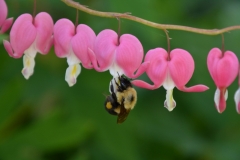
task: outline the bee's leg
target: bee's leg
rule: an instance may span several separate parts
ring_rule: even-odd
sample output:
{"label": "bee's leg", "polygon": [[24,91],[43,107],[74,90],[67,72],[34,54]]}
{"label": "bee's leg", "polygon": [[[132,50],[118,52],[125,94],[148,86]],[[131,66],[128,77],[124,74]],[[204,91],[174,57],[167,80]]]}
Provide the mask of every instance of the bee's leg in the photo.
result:
{"label": "bee's leg", "polygon": [[114,89],[113,86],[112,81],[110,81],[111,85],[110,86],[110,90],[113,94],[114,93]]}
{"label": "bee's leg", "polygon": [[[123,89],[121,85],[121,81],[120,84],[120,86],[116,81],[114,77],[115,84],[116,84],[118,88],[117,89],[118,91],[123,92]],[[120,79],[119,78],[119,80],[120,80]]]}
{"label": "bee's leg", "polygon": [[113,91],[112,96],[112,97],[115,101],[116,102],[117,102],[117,98],[115,93]]}
{"label": "bee's leg", "polygon": [[118,72],[117,73],[119,77],[121,77]]}

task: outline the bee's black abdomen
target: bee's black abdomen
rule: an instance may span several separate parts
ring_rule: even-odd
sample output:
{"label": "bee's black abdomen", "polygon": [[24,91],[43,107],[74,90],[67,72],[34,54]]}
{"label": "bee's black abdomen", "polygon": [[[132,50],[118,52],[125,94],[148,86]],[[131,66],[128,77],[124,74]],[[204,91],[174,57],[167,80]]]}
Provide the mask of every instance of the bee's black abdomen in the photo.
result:
{"label": "bee's black abdomen", "polygon": [[118,104],[110,94],[109,97],[108,95],[104,104],[105,108],[108,112],[110,114],[114,115],[118,115],[118,112],[117,114],[116,110],[119,106],[119,102]]}

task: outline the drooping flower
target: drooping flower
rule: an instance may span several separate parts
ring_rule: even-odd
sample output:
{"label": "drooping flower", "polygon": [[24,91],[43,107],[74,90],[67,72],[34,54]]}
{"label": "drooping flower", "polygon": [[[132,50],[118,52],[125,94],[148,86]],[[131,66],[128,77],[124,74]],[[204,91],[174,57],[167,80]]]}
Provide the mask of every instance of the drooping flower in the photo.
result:
{"label": "drooping flower", "polygon": [[93,50],[93,46],[96,36],[93,30],[88,26],[84,24],[80,24],[75,28],[74,24],[69,20],[67,19],[59,19],[54,26],[54,44],[55,52],[57,56],[63,58],[67,58],[67,62],[69,66],[66,71],[65,78],[66,81],[68,82],[69,86],[73,86],[76,82],[77,78],[81,71],[81,68],[80,63],[82,63],[83,67],[89,69],[93,68],[93,67],[89,58],[88,53],[88,48]]}
{"label": "drooping flower", "polygon": [[239,87],[237,91],[235,93],[234,98],[236,106],[236,110],[240,115],[240,68],[239,70],[238,73],[239,71],[238,79],[238,83]]}
{"label": "drooping flower", "polygon": [[29,14],[23,14],[18,17],[14,23],[10,32],[10,42],[4,40],[4,46],[9,55],[14,58],[20,58],[24,53],[23,59],[24,67],[22,71],[23,76],[27,79],[32,75],[34,71],[35,61],[34,59],[37,53],[38,52],[44,55],[48,53],[53,43],[53,35],[52,37],[53,29],[53,21],[51,17],[48,13],[44,12],[42,12],[37,14],[35,18],[31,17],[33,16]]}
{"label": "drooping flower", "polygon": [[93,50],[89,49],[89,56],[93,65],[95,70],[102,72],[108,70],[110,71],[110,73],[113,77],[117,77],[120,75],[124,74],[128,77],[131,78],[135,78],[137,77],[145,71],[148,65],[148,63],[149,62],[141,64],[144,54],[143,48],[141,42],[134,36],[130,34],[124,34],[120,36],[122,37],[118,37],[117,33],[112,30],[108,29],[105,29],[98,34],[94,44],[94,48]]}
{"label": "drooping flower", "polygon": [[7,18],[8,10],[7,6],[4,0],[0,0],[0,34],[4,33],[5,32],[9,29],[13,22],[13,18],[11,18],[5,19]]}
{"label": "drooping flower", "polygon": [[146,55],[144,61],[151,63],[146,71],[146,73],[150,79],[153,83],[153,85],[147,83],[141,80],[134,80],[132,83],[136,86],[143,88],[150,89],[156,89],[163,85],[163,87],[167,90],[166,99],[164,105],[170,112],[175,108],[176,104],[175,100],[173,98],[173,91],[174,87],[182,91],[187,92],[202,92],[208,89],[208,87],[204,85],[197,85],[190,87],[185,86],[192,76],[194,69],[194,61],[190,53],[182,49],[175,49],[168,53],[165,49],[161,48],[154,48],[156,49],[149,50]]}
{"label": "drooping flower", "polygon": [[226,51],[223,53],[220,49],[216,48],[214,48],[210,50],[210,51],[207,58],[207,64],[209,72],[217,87],[214,97],[215,106],[218,112],[221,113],[225,110],[226,106],[226,101],[228,97],[228,93],[227,88],[234,80],[238,74],[239,62],[237,57],[234,53],[230,51]]}

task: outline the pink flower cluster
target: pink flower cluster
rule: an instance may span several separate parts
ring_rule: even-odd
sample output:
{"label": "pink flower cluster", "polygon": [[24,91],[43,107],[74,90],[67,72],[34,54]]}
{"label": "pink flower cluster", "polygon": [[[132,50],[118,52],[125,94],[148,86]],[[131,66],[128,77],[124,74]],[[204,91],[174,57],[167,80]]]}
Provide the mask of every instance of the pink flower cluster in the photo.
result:
{"label": "pink flower cluster", "polygon": [[[221,113],[225,110],[226,106],[226,101],[228,97],[228,93],[227,88],[233,82],[237,76],[239,71],[239,62],[237,57],[234,53],[230,51],[226,51],[223,53],[220,49],[216,48],[214,48],[210,50],[210,51],[207,58],[207,64],[209,72],[217,87],[214,97],[215,106],[218,112]],[[239,102],[240,104],[240,95],[238,91],[235,96],[236,108],[238,113],[240,113]]]}
{"label": "pink flower cluster", "polygon": [[11,18],[5,19],[7,18],[8,10],[7,6],[4,0],[0,0],[0,34],[4,33],[5,32],[9,29],[13,22],[13,18]]}
{"label": "pink flower cluster", "polygon": [[[80,63],[85,69],[94,69],[99,72],[109,71],[113,78],[123,74],[130,78],[136,78],[146,72],[147,75],[153,83],[153,85],[141,80],[133,80],[132,83],[136,86],[152,90],[163,86],[166,90],[166,98],[164,105],[170,112],[176,107],[176,103],[173,97],[173,90],[175,87],[180,90],[186,92],[201,92],[206,91],[208,87],[201,84],[189,87],[185,86],[191,78],[195,67],[193,58],[189,52],[183,49],[174,49],[169,52],[162,48],[157,48],[149,50],[144,59],[144,52],[141,42],[135,36],[128,34],[119,35],[112,30],[106,29],[100,32],[97,36],[91,28],[83,23],[76,26],[68,19],[61,19],[54,23],[49,13],[41,12],[34,17],[29,14],[23,14],[18,17],[14,23],[10,32],[10,41],[4,40],[4,46],[9,55],[14,58],[19,58],[23,56],[24,67],[22,73],[27,80],[32,75],[34,71],[35,62],[34,58],[38,52],[42,54],[47,54],[53,45],[56,55],[61,58],[67,58],[67,62],[69,66],[66,71],[65,79],[69,86],[74,86],[81,71]],[[217,48],[213,48],[209,53],[207,59],[207,65],[211,76],[217,87],[214,98],[215,106],[220,114],[226,109],[227,92],[227,88],[234,80],[239,72],[239,63],[238,59],[234,53],[230,51],[223,52]],[[237,111],[240,114],[240,88],[235,95]],[[6,27],[10,23],[2,19],[6,18],[6,14],[0,18],[0,25],[4,32]],[[6,6],[3,0],[0,0],[0,11],[6,11]]]}

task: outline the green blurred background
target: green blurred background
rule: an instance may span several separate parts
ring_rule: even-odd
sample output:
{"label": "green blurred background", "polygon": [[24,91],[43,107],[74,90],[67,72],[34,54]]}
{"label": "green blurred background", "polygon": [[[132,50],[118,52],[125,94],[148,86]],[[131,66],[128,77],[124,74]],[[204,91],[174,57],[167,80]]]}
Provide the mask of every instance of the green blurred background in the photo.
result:
{"label": "green blurred background", "polygon": [[[75,86],[69,88],[64,79],[67,66],[66,59],[56,58],[53,48],[48,55],[37,55],[34,75],[29,80],[25,80],[21,73],[23,65],[22,60],[9,57],[2,44],[2,39],[8,39],[8,33],[1,35],[0,54],[0,160],[93,160],[97,159],[112,160],[178,159],[187,159],[208,160],[212,159],[223,160],[234,160],[240,158],[240,115],[237,114],[233,98],[235,92],[238,88],[237,78],[229,88],[229,96],[225,113],[219,114],[214,106],[213,98],[216,87],[208,72],[206,64],[206,57],[210,49],[214,47],[221,47],[221,36],[210,36],[181,31],[170,30],[169,34],[171,38],[171,48],[182,48],[188,50],[195,59],[195,71],[192,78],[187,85],[204,84],[210,87],[208,91],[201,93],[186,93],[174,89],[174,97],[178,105],[171,113],[163,106],[166,92],[162,87],[153,91],[137,88],[138,96],[138,103],[127,119],[123,124],[116,124],[116,117],[111,115],[106,112],[103,105],[105,100],[104,94],[108,94],[108,87],[111,77],[108,71],[101,73],[83,68]],[[112,12],[130,12],[134,15],[158,23],[183,25],[207,29],[221,28],[240,24],[240,0],[234,0],[150,0],[78,0],[78,2],[96,10]],[[121,19],[121,33],[129,33],[135,35],[142,42],[145,53],[150,49],[158,47],[167,48],[166,38],[164,32],[129,20]],[[37,0],[37,12],[45,11],[52,15],[54,22],[61,18],[67,18],[75,22],[76,10],[69,7],[59,0]],[[79,11],[79,22],[89,25],[97,34],[102,30],[108,28],[117,31],[118,21],[114,19],[104,18],[93,16]],[[8,17],[17,18],[20,14],[33,12],[33,0],[6,0],[9,10]],[[234,52],[240,57],[240,31],[232,31],[225,34],[225,48]],[[145,74],[139,78],[150,82]]]}

